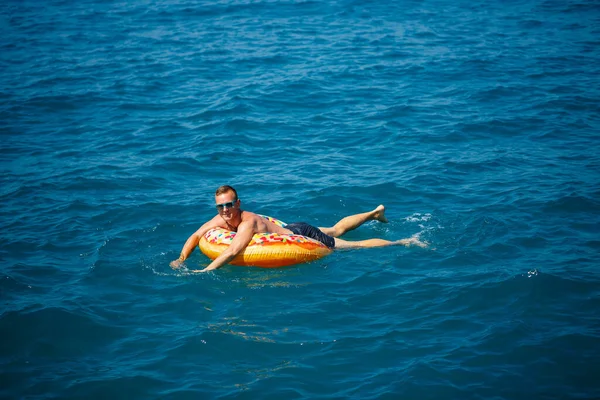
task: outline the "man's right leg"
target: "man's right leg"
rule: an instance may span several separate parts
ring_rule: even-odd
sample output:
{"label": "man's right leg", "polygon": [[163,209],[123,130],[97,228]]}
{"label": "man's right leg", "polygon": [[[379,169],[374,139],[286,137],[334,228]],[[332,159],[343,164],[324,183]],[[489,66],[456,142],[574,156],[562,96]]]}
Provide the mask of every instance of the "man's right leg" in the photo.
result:
{"label": "man's right leg", "polygon": [[341,249],[366,248],[379,247],[394,245],[402,245],[406,246],[415,245],[423,248],[427,247],[427,243],[421,242],[415,237],[410,237],[412,238],[403,239],[396,241],[389,241],[381,239],[370,239],[358,241],[348,241],[337,238],[334,238],[335,242],[335,249]]}
{"label": "man's right leg", "polygon": [[389,222],[385,216],[385,208],[383,205],[379,205],[376,209],[368,212],[348,216],[339,221],[332,227],[319,227],[319,230],[326,234],[335,238],[341,236],[347,232],[355,229],[364,223],[371,220],[376,220],[385,223]]}

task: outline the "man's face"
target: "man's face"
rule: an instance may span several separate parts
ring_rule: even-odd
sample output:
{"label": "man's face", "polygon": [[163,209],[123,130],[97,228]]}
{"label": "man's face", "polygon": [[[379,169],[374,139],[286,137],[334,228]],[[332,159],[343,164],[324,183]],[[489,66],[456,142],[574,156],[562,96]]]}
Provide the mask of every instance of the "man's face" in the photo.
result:
{"label": "man's face", "polygon": [[218,213],[225,221],[229,221],[234,218],[238,216],[240,212],[239,205],[239,200],[235,196],[234,192],[227,192],[214,197],[215,199]]}

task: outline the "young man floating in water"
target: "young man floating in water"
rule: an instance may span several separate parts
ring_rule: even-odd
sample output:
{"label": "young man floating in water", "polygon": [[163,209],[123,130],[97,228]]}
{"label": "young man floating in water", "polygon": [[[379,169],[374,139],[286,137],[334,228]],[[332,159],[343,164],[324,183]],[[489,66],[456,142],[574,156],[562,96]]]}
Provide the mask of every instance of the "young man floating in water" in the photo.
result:
{"label": "young man floating in water", "polygon": [[256,214],[240,209],[241,203],[234,188],[226,185],[218,188],[215,194],[216,206],[218,213],[214,218],[204,224],[193,234],[187,240],[178,259],[171,262],[170,266],[174,269],[180,268],[184,262],[198,245],[201,238],[211,229],[218,227],[236,232],[235,237],[229,247],[216,258],[205,269],[192,272],[204,272],[216,269],[228,263],[246,248],[255,233],[297,234],[309,237],[321,242],[330,248],[343,249],[377,247],[393,245],[415,245],[426,248],[426,244],[415,238],[403,239],[394,242],[381,239],[370,239],[358,241],[347,241],[338,238],[344,234],[356,228],[368,221],[376,220],[387,224],[384,205],[380,205],[372,211],[345,217],[332,227],[325,228],[323,227],[317,228],[305,223],[294,223],[281,227]]}

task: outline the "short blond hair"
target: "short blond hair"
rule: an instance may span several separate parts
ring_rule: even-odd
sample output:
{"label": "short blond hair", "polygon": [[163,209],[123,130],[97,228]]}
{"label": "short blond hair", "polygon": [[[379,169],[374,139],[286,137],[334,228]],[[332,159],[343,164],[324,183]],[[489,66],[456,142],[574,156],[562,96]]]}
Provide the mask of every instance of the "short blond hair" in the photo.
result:
{"label": "short blond hair", "polygon": [[236,201],[238,199],[238,195],[236,190],[231,186],[227,185],[223,185],[218,188],[215,193],[215,196],[220,196],[218,195],[224,194],[228,192],[233,192]]}

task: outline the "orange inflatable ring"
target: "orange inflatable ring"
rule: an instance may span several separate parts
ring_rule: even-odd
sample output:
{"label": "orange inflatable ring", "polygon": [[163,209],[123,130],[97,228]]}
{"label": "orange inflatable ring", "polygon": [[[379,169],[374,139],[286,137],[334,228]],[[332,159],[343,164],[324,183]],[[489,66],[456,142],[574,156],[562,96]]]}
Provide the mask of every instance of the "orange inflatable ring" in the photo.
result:
{"label": "orange inflatable ring", "polygon": [[[235,257],[229,264],[244,266],[255,266],[267,268],[280,267],[317,260],[331,253],[332,250],[319,241],[301,235],[289,234],[262,233],[254,235],[247,248]],[[221,254],[231,243],[237,233],[221,228],[210,229],[199,241],[199,248],[206,256],[213,260]],[[270,217],[262,216],[281,226],[285,226],[285,223]]]}

